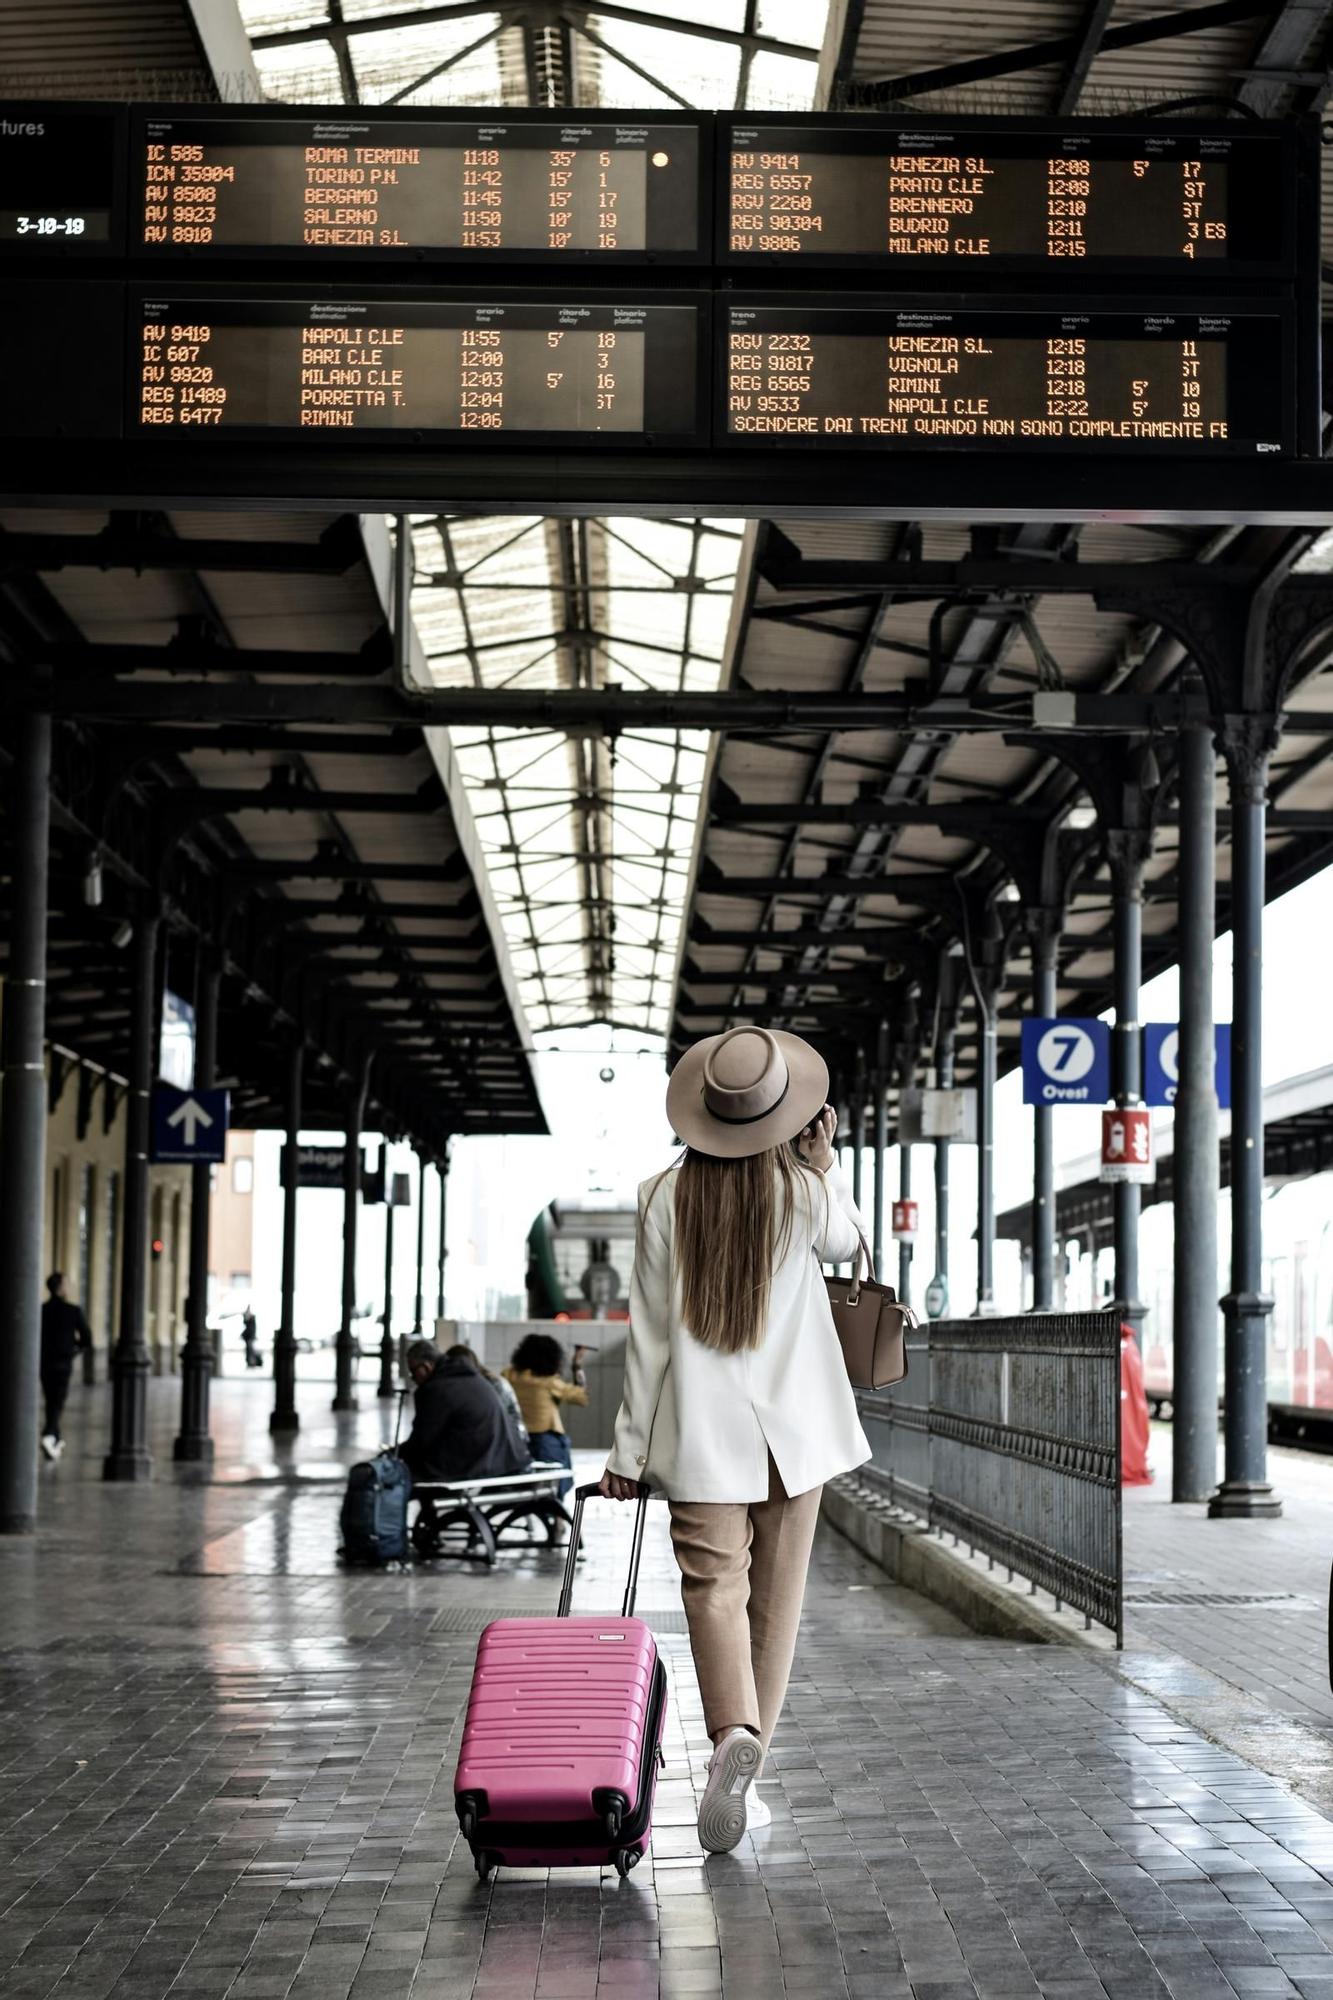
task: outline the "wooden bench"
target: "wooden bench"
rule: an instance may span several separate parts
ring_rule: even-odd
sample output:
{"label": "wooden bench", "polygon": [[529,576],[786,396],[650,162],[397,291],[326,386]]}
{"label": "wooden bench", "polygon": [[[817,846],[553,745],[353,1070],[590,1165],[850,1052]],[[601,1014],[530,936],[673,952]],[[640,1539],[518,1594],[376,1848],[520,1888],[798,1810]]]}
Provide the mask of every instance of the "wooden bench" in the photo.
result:
{"label": "wooden bench", "polygon": [[[571,1519],[559,1497],[559,1484],[570,1475],[563,1466],[534,1464],[526,1471],[508,1475],[452,1481],[423,1481],[414,1483],[411,1497],[420,1503],[411,1531],[414,1547],[422,1557],[453,1556],[492,1565],[508,1530],[520,1522],[536,1520],[544,1529],[547,1546],[557,1546],[559,1524],[569,1525]],[[462,1546],[445,1546],[446,1533],[459,1527],[467,1531]]]}

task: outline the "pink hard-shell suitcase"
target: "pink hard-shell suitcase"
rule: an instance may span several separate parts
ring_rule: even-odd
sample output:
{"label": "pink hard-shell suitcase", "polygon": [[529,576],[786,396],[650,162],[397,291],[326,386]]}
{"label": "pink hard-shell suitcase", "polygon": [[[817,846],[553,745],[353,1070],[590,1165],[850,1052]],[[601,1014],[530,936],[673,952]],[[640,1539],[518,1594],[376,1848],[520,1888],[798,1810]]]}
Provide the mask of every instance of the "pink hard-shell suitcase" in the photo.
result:
{"label": "pink hard-shell suitcase", "polygon": [[534,1867],[613,1864],[625,1876],[647,1850],[666,1705],[666,1675],[650,1629],[633,1614],[649,1489],[640,1485],[627,1587],[620,1616],[569,1616],[584,1504],[599,1488],[578,1487],[557,1617],[496,1619],[481,1634],[454,1786],[457,1815],[483,1883],[497,1865]]}

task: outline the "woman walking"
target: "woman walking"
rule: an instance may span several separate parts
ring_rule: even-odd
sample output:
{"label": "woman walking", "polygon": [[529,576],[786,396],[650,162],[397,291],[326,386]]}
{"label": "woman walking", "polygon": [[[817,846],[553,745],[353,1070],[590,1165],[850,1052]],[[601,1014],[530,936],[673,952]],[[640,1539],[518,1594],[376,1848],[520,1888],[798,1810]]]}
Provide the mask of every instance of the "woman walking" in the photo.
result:
{"label": "woman walking", "polygon": [[679,1163],[640,1187],[624,1395],[601,1491],[616,1499],[633,1499],[641,1478],[665,1494],[707,1730],[715,1747],[699,1812],[700,1843],[711,1852],[727,1851],[770,1815],[750,1786],[759,1775],[787,1690],[822,1483],[870,1458],[836,1335],[819,1264],[859,1257],[863,1225],[831,1152],[836,1118],[826,1103],[829,1073],[819,1055],[795,1034],[744,1027],[696,1044],[678,1063],[667,1088],[667,1115],[686,1149]]}

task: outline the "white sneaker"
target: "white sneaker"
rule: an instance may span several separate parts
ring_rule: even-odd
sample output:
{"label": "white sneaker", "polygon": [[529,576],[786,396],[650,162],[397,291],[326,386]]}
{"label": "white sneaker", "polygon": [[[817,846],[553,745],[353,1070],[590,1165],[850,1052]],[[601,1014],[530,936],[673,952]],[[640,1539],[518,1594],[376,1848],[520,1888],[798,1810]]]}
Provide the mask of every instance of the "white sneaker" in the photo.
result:
{"label": "white sneaker", "polygon": [[738,1726],[727,1732],[715,1749],[698,1814],[698,1836],[705,1851],[719,1853],[732,1850],[747,1830],[747,1794],[763,1765],[763,1746],[750,1730]]}
{"label": "white sneaker", "polygon": [[48,1433],[43,1435],[41,1439],[41,1449],[48,1460],[56,1460],[60,1455],[62,1447],[61,1441],[53,1435]]}
{"label": "white sneaker", "polygon": [[757,1787],[752,1786],[745,1796],[747,1832],[752,1833],[771,1827],[772,1815],[770,1807],[758,1792]]}

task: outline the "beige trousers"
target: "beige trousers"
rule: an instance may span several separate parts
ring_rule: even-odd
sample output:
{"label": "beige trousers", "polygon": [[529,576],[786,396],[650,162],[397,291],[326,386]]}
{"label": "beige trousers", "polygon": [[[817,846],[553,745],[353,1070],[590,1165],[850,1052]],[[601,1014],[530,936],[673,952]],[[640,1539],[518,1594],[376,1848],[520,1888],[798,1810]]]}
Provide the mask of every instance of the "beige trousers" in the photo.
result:
{"label": "beige trousers", "polygon": [[768,1499],[758,1503],[669,1503],[672,1543],[682,1578],[682,1595],[708,1734],[738,1725],[757,1730],[767,1750],[785,1698],[796,1641],[810,1553],[820,1504],[821,1487],[789,1499],[770,1453]]}

